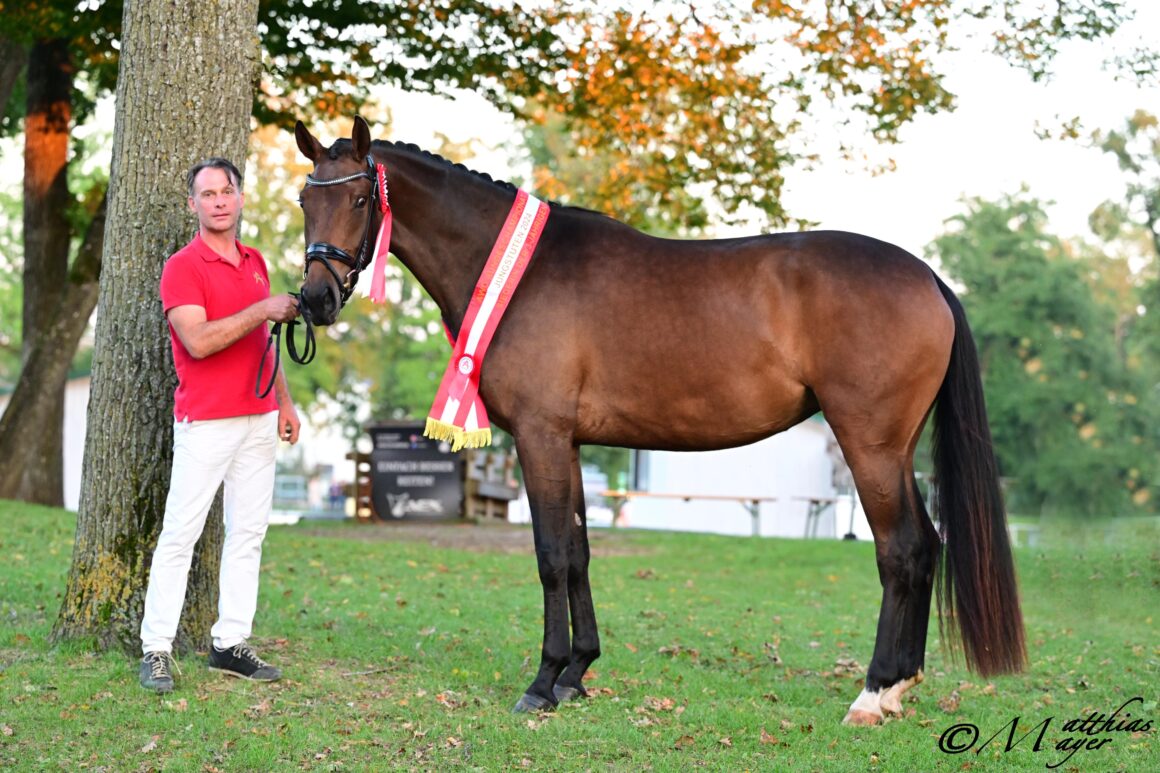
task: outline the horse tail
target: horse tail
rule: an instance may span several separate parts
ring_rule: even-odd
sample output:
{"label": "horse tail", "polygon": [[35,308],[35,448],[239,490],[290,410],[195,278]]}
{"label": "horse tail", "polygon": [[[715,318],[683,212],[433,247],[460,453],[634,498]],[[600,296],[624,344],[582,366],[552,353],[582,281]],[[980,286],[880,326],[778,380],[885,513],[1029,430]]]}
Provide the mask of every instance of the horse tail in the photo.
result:
{"label": "horse tail", "polygon": [[1024,630],[996,460],[986,414],[978,355],[962,305],[952,291],[936,276],[939,287],[954,317],[955,330],[949,366],[937,396],[934,419],[932,449],[935,484],[933,510],[944,546],[941,566],[936,573],[936,594],[943,642],[958,626],[968,667],[983,675],[1021,671],[1026,661]]}

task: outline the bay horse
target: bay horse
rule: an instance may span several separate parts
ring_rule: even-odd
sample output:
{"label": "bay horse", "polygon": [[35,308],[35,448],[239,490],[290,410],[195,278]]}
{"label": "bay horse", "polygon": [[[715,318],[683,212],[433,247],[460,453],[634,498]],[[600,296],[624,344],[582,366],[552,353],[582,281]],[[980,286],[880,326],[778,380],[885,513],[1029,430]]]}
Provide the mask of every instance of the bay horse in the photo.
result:
{"label": "bay horse", "polygon": [[[541,240],[488,350],[479,392],[491,420],[514,437],[529,499],[544,609],[542,655],[537,674],[514,710],[537,711],[586,694],[582,679],[601,651],[589,579],[589,549],[578,451],[583,444],[680,451],[724,449],[764,439],[823,411],[846,457],[872,530],[882,594],[876,640],[863,689],[844,717],[848,724],[876,724],[902,711],[901,695],[921,680],[934,581],[944,643],[957,627],[967,665],[983,675],[1019,671],[1026,659],[1022,618],[975,346],[960,301],[928,265],[899,248],[862,235],[831,231],[784,233],[716,240],[657,239],[594,211],[552,203]],[[390,247],[435,301],[451,334],[458,336],[473,289],[517,193],[515,188],[411,146],[372,140],[367,122],[356,116],[351,137],[325,147],[298,121],[296,145],[315,166],[300,196],[308,248],[301,298],[304,315],[320,325],[333,324],[368,257],[368,245],[381,216],[375,204],[374,164],[385,165],[394,224]],[[912,461],[922,428],[932,410],[936,530],[916,486]]]}

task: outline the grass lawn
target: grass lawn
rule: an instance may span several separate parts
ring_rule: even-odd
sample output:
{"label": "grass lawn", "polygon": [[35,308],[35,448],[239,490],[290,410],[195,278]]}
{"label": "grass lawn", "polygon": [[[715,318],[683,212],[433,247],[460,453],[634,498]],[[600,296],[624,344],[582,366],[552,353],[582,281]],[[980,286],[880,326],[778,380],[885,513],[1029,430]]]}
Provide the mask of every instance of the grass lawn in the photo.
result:
{"label": "grass lawn", "polygon": [[[477,552],[391,538],[390,528],[345,524],[317,533],[317,522],[270,529],[254,644],[287,674],[281,683],[259,686],[208,672],[201,657],[183,658],[177,692],[161,698],[137,686],[137,660],[122,653],[94,654],[76,646],[50,648],[46,641],[64,589],[76,519],[68,512],[0,501],[0,766],[19,770],[198,771],[453,769],[501,770],[944,771],[975,770],[1160,771],[1160,543],[1155,530],[1123,536],[1091,528],[1058,543],[1016,551],[1032,661],[1027,674],[982,681],[948,659],[932,621],[925,682],[910,692],[905,717],[875,728],[849,728],[839,723],[858,691],[872,650],[880,594],[871,545],[862,543],[739,538],[634,531],[598,532],[592,574],[604,654],[585,680],[593,696],[542,716],[509,713],[539,665],[541,596],[532,552]],[[1078,720],[1111,712],[1135,697],[1115,720],[1123,729],[1086,735]],[[970,727],[978,727],[977,753],[947,754],[939,744],[970,741]],[[1098,742],[1099,749],[1056,750],[1077,740]],[[479,526],[480,535],[518,527]],[[1015,747],[1005,748],[1016,717]]]}

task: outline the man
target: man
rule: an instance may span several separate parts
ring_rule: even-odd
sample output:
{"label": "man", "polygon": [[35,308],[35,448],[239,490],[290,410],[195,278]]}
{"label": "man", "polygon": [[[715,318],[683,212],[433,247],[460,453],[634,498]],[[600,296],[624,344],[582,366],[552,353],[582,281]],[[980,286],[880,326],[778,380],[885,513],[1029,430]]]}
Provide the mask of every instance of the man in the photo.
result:
{"label": "man", "polygon": [[291,322],[297,315],[296,299],[288,295],[270,296],[266,265],[260,253],[236,240],[243,202],[241,173],[228,159],[210,158],[194,166],[188,173],[189,208],[198,217],[199,231],[189,244],[169,258],[163,270],[160,293],[169,328],[178,384],[176,392],[173,466],[162,531],[153,558],[141,631],[144,656],[140,668],[140,685],[160,693],[173,690],[172,643],[178,627],[193,552],[218,487],[224,482],[225,534],[221,561],[218,618],[211,630],[213,645],[208,658],[210,668],[233,676],[262,681],[277,680],[282,672],[261,660],[247,643],[256,607],[261,550],[272,504],[277,437],[295,444],[301,426],[282,372],[277,372],[274,394],[260,399],[255,393],[258,366],[265,352],[268,322]]}

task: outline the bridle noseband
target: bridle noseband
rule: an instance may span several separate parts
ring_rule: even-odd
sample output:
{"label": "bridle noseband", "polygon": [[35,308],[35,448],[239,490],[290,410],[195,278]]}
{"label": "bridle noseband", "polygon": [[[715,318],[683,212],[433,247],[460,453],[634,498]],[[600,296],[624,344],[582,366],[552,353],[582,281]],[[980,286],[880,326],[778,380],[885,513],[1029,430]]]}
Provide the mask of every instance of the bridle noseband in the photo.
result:
{"label": "bridle noseband", "polygon": [[[339,288],[341,296],[340,309],[344,306],[352,294],[360,272],[368,267],[371,261],[370,250],[371,246],[370,239],[371,227],[379,202],[379,178],[373,157],[369,154],[366,158],[367,168],[355,174],[329,180],[320,180],[310,175],[306,176],[306,186],[325,187],[339,185],[365,178],[372,182],[372,190],[367,205],[368,215],[364,233],[357,252],[354,256],[337,246],[326,242],[316,242],[307,246],[305,259],[304,278],[312,262],[320,262],[330,273]],[[338,261],[350,269],[344,282],[330,261]],[[382,183],[385,192],[386,181],[384,176]]]}

